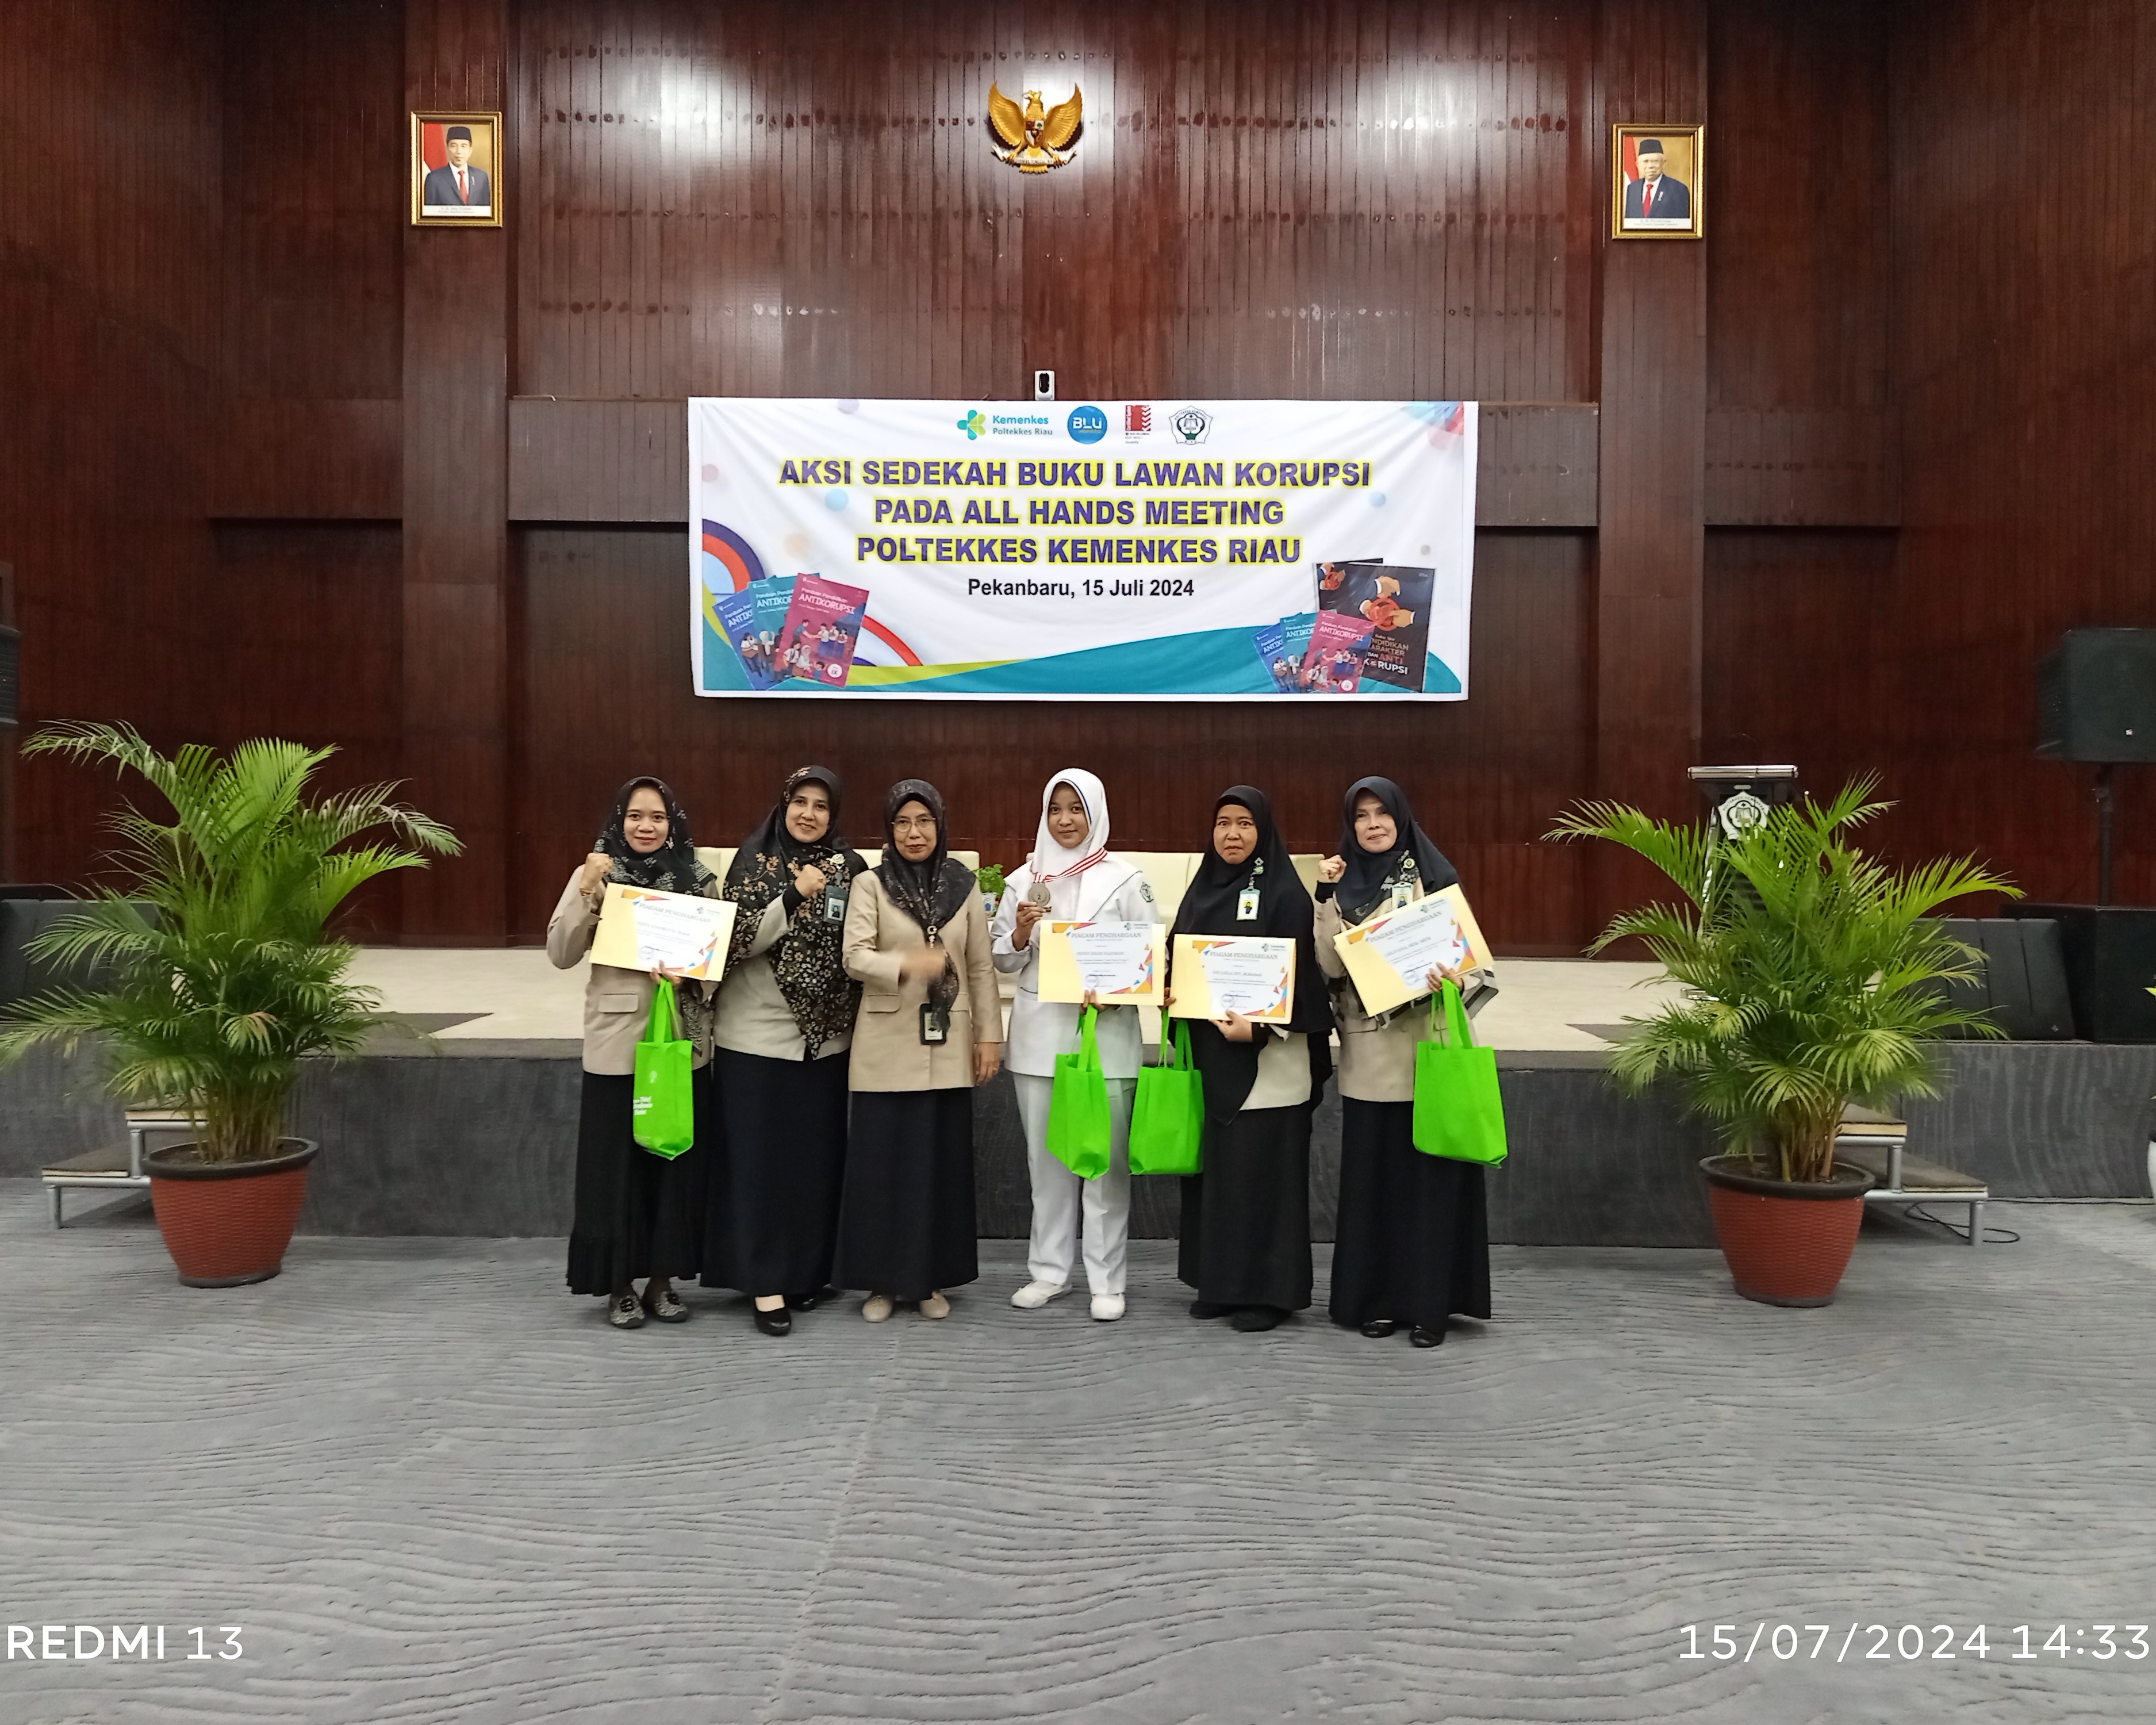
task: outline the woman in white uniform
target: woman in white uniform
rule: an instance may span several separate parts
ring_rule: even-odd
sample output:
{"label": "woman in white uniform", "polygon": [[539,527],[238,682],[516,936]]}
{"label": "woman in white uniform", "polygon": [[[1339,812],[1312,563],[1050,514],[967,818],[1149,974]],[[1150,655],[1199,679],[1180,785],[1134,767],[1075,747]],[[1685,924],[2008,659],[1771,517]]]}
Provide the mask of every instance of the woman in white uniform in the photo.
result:
{"label": "woman in white uniform", "polygon": [[1040,999],[1040,948],[1048,922],[1154,922],[1157,911],[1149,887],[1137,866],[1106,851],[1111,822],[1104,788],[1096,775],[1074,768],[1058,773],[1045,788],[1043,812],[1033,855],[1009,879],[993,927],[995,968],[1017,978],[1005,1058],[1014,1076],[1026,1142],[1033,1201],[1027,1283],[1012,1296],[1014,1307],[1037,1309],[1069,1290],[1083,1216],[1083,1255],[1094,1319],[1114,1321],[1124,1313],[1129,1203],[1128,1132],[1142,1044],[1136,1006],[1101,1008],[1096,1031],[1111,1117],[1111,1165],[1098,1178],[1083,1180],[1048,1151],[1046,1141],[1055,1057],[1080,1050],[1081,1007]]}

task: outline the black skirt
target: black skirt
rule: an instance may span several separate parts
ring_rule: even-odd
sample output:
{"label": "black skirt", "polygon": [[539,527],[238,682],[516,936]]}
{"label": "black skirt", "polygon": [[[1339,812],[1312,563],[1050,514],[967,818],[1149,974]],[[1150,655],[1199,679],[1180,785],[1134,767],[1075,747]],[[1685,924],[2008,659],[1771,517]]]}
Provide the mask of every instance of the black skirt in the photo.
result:
{"label": "black skirt", "polygon": [[843,1287],[885,1293],[901,1301],[916,1301],[978,1278],[973,1177],[972,1091],[963,1088],[914,1091],[854,1093],[834,1279]]}
{"label": "black skirt", "polygon": [[574,1214],[568,1250],[567,1282],[572,1292],[603,1296],[634,1279],[649,1276],[691,1277],[698,1269],[705,1199],[706,1141],[716,1113],[709,1067],[694,1074],[697,1142],[670,1161],[637,1145],[632,1135],[632,1076],[583,1073],[574,1190]]}
{"label": "black skirt", "polygon": [[1379,1317],[1442,1332],[1452,1313],[1487,1319],[1491,1311],[1484,1168],[1478,1165],[1423,1154],[1412,1145],[1413,1103],[1343,1100],[1341,1177],[1329,1312],[1334,1322],[1354,1327]]}
{"label": "black skirt", "polygon": [[1306,1104],[1240,1112],[1224,1128],[1208,1118],[1204,1132],[1203,1173],[1183,1179],[1178,1276],[1206,1302],[1234,1307],[1264,1306],[1293,1312],[1312,1304],[1312,1268],[1308,1199],[1308,1174],[1312,1108]]}
{"label": "black skirt", "polygon": [[702,1266],[703,1284],[759,1295],[812,1293],[830,1281],[847,1148],[849,1055],[844,1052],[810,1061],[782,1060],[721,1050],[713,1056],[721,1130],[713,1134]]}

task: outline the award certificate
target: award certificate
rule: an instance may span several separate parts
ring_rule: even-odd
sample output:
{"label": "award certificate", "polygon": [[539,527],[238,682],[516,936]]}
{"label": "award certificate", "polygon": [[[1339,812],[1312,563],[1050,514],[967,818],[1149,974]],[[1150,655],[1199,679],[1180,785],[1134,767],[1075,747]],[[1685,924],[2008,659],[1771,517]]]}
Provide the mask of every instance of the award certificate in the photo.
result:
{"label": "award certificate", "polygon": [[1163,926],[1148,922],[1050,922],[1036,931],[1035,938],[1042,940],[1039,993],[1041,1000],[1079,1004],[1088,990],[1095,991],[1103,1001],[1158,1004],[1160,976],[1164,968]]}
{"label": "award certificate", "polygon": [[1286,1023],[1292,1018],[1296,969],[1295,941],[1291,937],[1189,936],[1176,937],[1173,1017],[1215,1019],[1233,1010],[1259,1022]]}
{"label": "award certificate", "polygon": [[608,887],[591,955],[593,963],[648,972],[656,966],[679,972],[686,978],[711,980],[722,976],[737,907],[732,901],[664,892],[614,883]]}
{"label": "award certificate", "polygon": [[1449,886],[1399,910],[1378,916],[1335,937],[1335,945],[1368,1014],[1378,1014],[1431,993],[1426,978],[1431,968],[1486,968],[1491,962],[1479,928],[1458,886]]}

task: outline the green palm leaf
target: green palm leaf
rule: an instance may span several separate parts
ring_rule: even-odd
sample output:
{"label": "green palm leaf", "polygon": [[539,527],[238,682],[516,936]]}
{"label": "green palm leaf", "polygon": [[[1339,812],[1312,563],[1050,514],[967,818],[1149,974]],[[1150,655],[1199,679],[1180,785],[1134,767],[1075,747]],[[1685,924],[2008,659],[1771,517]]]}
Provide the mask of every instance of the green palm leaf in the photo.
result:
{"label": "green palm leaf", "polygon": [[309,799],[308,783],[334,752],[270,738],[244,742],[225,755],[195,744],[162,756],[130,726],[74,721],[48,726],[23,749],[136,773],[168,805],[169,821],[131,806],[110,819],[125,891],[104,890],[30,944],[33,956],[62,966],[93,968],[100,985],[61,988],[11,1009],[0,1023],[0,1060],[47,1042],[69,1051],[96,1037],[110,1053],[110,1084],[126,1099],[186,1107],[203,1118],[206,1154],[216,1160],[265,1153],[274,1146],[301,1058],[352,1053],[384,1018],[377,996],[343,980],[354,952],[325,932],[346,900],[369,880],[461,849],[447,827],[394,800],[394,784],[377,784]]}
{"label": "green palm leaf", "polygon": [[1978,953],[1949,937],[1933,913],[1954,898],[1985,891],[2019,896],[2010,883],[1969,858],[1940,858],[1897,870],[1866,855],[1850,834],[1891,805],[1873,798],[1874,781],[1861,778],[1829,798],[1777,809],[1733,839],[1706,823],[1679,826],[1616,803],[1585,803],[1563,816],[1548,837],[1614,843],[1656,866],[1683,896],[1678,903],[1644,906],[1614,916],[1589,950],[1599,952],[1622,938],[1638,938],[1686,994],[1629,1024],[1632,1033],[1612,1052],[1612,1077],[1630,1091],[1671,1079],[1682,1086],[1691,1110],[1720,1122],[1730,1151],[1770,1158],[1784,1178],[1828,1178],[1835,1127],[1850,1101],[1886,1108],[1902,1097],[1937,1093],[1938,1040],[1948,1034],[1999,1035],[1988,1015],[1953,1005],[1940,984],[1974,974]]}

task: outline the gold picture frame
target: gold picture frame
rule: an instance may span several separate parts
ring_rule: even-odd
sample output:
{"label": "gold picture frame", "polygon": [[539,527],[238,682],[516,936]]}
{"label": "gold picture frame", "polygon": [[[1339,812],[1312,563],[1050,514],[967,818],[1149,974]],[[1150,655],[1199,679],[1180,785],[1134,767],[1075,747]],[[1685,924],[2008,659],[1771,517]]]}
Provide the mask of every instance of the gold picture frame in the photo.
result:
{"label": "gold picture frame", "polygon": [[[1625,239],[1697,239],[1704,237],[1704,125],[1653,125],[1620,122],[1611,127],[1612,238]],[[1652,151],[1640,150],[1642,143],[1660,147]]]}
{"label": "gold picture frame", "polygon": [[[504,213],[502,115],[498,111],[412,110],[408,165],[412,225],[432,228],[501,228]],[[461,132],[469,146],[463,164],[454,162],[452,147]]]}

